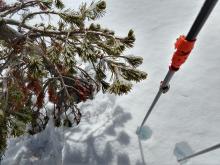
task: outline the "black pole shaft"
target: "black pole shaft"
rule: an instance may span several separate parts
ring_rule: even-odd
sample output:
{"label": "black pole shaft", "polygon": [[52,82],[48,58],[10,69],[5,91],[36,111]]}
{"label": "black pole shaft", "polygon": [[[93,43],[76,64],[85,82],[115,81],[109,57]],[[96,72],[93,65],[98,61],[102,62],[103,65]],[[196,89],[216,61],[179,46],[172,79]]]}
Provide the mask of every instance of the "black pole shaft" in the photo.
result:
{"label": "black pole shaft", "polygon": [[[197,36],[207,19],[211,12],[215,6],[218,0],[206,0],[203,5],[198,15],[191,28],[186,37],[186,40],[191,41],[195,40]],[[150,107],[142,122],[140,127],[140,131],[151,113],[154,107],[158,101],[162,93],[163,93],[162,88],[160,88]],[[169,83],[173,76],[176,70],[169,69],[169,70],[161,86],[161,87],[169,85]]]}
{"label": "black pole shaft", "polygon": [[186,37],[186,40],[190,41],[195,40],[198,34],[206,21],[209,16],[211,12],[215,6],[218,0],[206,0],[203,5],[198,15],[191,28]]}
{"label": "black pole shaft", "polygon": [[220,148],[220,144],[218,144],[216,145],[203,150],[196,153],[183,158],[178,160],[179,162],[192,158],[202,154],[205,154],[206,153]]}

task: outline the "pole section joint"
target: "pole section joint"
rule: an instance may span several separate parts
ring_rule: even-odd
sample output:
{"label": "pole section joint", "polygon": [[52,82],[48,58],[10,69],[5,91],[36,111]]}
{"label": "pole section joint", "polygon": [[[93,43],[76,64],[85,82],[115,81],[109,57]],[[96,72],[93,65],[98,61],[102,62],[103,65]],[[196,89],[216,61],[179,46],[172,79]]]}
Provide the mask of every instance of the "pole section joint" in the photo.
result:
{"label": "pole section joint", "polygon": [[170,85],[165,83],[163,82],[165,81],[161,81],[160,85],[160,89],[162,92],[164,94],[168,92],[170,88]]}
{"label": "pole section joint", "polygon": [[183,35],[181,35],[177,40],[175,44],[175,48],[176,50],[173,55],[171,64],[170,68],[175,71],[178,71],[181,65],[184,64],[191,52],[194,47],[195,41],[197,40],[189,41],[185,39],[187,38]]}

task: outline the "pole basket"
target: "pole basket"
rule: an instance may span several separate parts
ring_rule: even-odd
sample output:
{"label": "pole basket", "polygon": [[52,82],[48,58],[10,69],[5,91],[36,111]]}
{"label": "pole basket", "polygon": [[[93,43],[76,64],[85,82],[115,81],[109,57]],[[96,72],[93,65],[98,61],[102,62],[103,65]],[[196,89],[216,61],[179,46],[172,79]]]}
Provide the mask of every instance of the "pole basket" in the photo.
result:
{"label": "pole basket", "polygon": [[136,133],[141,140],[146,140],[151,138],[153,132],[148,126],[144,126],[142,127],[138,127]]}

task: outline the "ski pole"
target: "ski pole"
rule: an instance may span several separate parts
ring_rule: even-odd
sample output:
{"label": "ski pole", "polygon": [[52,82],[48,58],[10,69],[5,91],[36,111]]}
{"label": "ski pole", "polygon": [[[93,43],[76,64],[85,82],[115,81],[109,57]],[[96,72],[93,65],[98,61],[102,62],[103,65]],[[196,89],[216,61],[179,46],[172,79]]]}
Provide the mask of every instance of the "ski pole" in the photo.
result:
{"label": "ski pole", "polygon": [[198,152],[191,155],[190,155],[178,160],[178,162],[179,162],[192,158],[202,154],[205,154],[206,153],[220,148],[220,144],[216,144],[218,145],[213,146]]}
{"label": "ski pole", "polygon": [[169,83],[173,76],[175,72],[179,70],[181,65],[186,61],[192,50],[194,46],[196,39],[197,36],[207,19],[211,12],[215,6],[218,0],[206,0],[203,5],[192,26],[186,37],[182,35],[177,40],[175,44],[175,48],[176,50],[173,55],[171,65],[169,66],[169,70],[163,81],[161,82],[159,90],[151,105],[142,122],[139,131],[140,132],[142,128],[152,111],[157,102],[162,94],[165,94],[169,89]]}

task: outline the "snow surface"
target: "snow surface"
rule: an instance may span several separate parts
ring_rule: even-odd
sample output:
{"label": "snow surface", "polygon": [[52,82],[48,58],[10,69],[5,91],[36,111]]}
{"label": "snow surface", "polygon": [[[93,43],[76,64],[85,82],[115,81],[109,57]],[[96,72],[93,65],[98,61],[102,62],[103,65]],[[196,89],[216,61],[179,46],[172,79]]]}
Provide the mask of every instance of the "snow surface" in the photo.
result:
{"label": "snow surface", "polygon": [[[178,165],[177,157],[181,155],[180,147],[188,153],[198,151],[219,143],[220,137],[220,78],[219,74],[220,70],[220,58],[219,54],[220,38],[220,4],[217,5],[198,37],[197,44],[192,54],[187,62],[182,68],[174,77],[171,83],[171,88],[169,92],[161,98],[146,124],[152,132],[151,138],[145,141],[140,141],[135,133],[138,125],[140,124],[158,89],[159,83],[164,77],[167,72],[171,56],[174,49],[173,44],[176,38],[181,34],[186,34],[195,18],[204,0],[186,0],[182,1],[178,0],[120,0],[108,0],[108,9],[105,17],[99,21],[102,25],[116,30],[117,34],[121,35],[125,35],[130,28],[134,29],[137,40],[134,48],[129,53],[144,56],[144,64],[141,68],[148,72],[149,76],[147,80],[136,85],[131,93],[125,96],[120,97],[98,94],[94,100],[82,104],[83,120],[78,127],[69,129],[53,128],[50,122],[48,129],[38,135],[8,140],[8,149],[2,162],[2,165],[39,165],[121,165]],[[193,158],[183,164],[187,165],[220,165],[220,149],[194,158]],[[81,1],[76,0],[64,0],[70,7],[78,5]],[[184,144],[188,144],[192,150],[184,148]]]}

